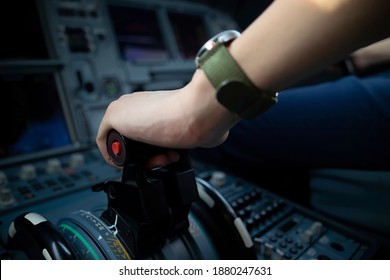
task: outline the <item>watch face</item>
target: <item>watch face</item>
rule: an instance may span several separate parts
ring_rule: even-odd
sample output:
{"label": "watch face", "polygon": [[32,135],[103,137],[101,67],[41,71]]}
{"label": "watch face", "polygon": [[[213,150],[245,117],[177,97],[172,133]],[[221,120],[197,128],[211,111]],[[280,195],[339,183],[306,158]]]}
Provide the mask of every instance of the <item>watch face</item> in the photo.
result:
{"label": "watch face", "polygon": [[257,88],[251,82],[231,55],[225,46],[240,35],[238,32],[230,30],[219,34],[211,39],[201,48],[195,61],[198,67],[202,69],[211,83],[217,91],[217,100],[230,111],[242,118],[252,118],[267,110],[270,106],[276,102],[276,97]]}
{"label": "watch face", "polygon": [[213,39],[218,42],[226,45],[228,43],[237,38],[241,35],[240,32],[239,32],[235,30],[226,30],[228,31],[224,31],[216,35]]}
{"label": "watch face", "polygon": [[218,43],[223,43],[221,44],[227,45],[232,41],[237,38],[241,35],[240,32],[233,30],[228,30],[217,34],[209,40],[202,46],[198,52],[196,57],[195,60],[196,67],[199,67],[199,61],[200,57],[201,57],[210,50]]}

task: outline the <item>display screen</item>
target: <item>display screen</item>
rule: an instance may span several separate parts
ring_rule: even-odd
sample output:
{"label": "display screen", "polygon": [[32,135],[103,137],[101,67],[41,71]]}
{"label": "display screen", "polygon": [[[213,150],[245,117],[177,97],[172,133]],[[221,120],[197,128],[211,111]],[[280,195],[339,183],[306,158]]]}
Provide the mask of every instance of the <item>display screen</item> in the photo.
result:
{"label": "display screen", "polygon": [[0,127],[1,131],[0,144],[0,159],[60,147],[71,144],[70,136],[67,127],[53,74],[46,73],[42,74],[4,74],[0,75],[1,100],[0,101]]}
{"label": "display screen", "polygon": [[0,60],[20,60],[41,59],[45,59],[49,57],[48,51],[46,45],[35,1],[3,1],[0,11],[0,23],[1,45]]}
{"label": "display screen", "polygon": [[208,35],[204,23],[202,16],[176,13],[169,13],[169,19],[173,29],[176,40],[178,46],[181,59],[194,59],[198,51],[204,43],[208,40]]}
{"label": "display screen", "polygon": [[153,10],[141,9],[139,8],[109,5],[109,12],[111,16],[113,26],[119,48],[123,59],[129,62],[144,62],[165,60],[169,58],[169,53],[165,46],[159,24],[156,12]]}

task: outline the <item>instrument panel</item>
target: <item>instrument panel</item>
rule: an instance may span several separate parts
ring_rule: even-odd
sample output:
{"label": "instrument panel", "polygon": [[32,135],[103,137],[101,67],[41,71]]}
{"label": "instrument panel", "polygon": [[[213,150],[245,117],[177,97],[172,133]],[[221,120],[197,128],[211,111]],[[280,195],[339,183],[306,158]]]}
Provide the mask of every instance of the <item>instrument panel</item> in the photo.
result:
{"label": "instrument panel", "polygon": [[[63,220],[77,214],[77,221],[96,213],[97,217],[107,205],[106,195],[90,191],[93,186],[106,181],[120,181],[122,171],[106,164],[96,147],[95,142],[98,126],[107,106],[121,95],[141,90],[161,90],[181,87],[190,80],[195,69],[194,60],[197,51],[207,39],[226,29],[239,29],[230,16],[201,4],[186,1],[132,0],[45,0],[22,3],[6,3],[4,10],[12,18],[12,22],[2,24],[1,32],[17,38],[4,41],[4,51],[0,55],[0,87],[2,91],[0,106],[1,137],[0,148],[0,258],[26,258],[23,253],[10,251],[7,246],[10,225],[18,216],[28,212],[40,213],[57,227],[59,232],[64,231]],[[374,258],[382,245],[376,238],[349,229],[249,183],[201,163],[193,163],[201,200],[193,205],[190,214],[190,234],[172,236],[170,244],[182,250],[175,253],[165,246],[160,253],[150,254],[149,258],[234,258],[233,252],[241,252],[242,243],[254,250],[253,256],[244,254],[240,257],[254,256],[259,259],[351,259]],[[232,240],[219,238],[231,231],[238,248],[229,252],[223,249]],[[84,223],[91,232],[95,227]],[[193,246],[185,245],[191,238]],[[201,248],[205,254],[197,254]]]}

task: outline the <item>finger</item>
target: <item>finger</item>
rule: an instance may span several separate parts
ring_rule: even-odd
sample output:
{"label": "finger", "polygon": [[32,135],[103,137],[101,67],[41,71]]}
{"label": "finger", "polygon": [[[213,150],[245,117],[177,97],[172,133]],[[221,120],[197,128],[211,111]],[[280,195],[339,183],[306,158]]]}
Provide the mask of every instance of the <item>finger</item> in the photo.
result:
{"label": "finger", "polygon": [[98,135],[96,139],[96,143],[103,157],[108,163],[111,161],[109,156],[108,153],[106,145],[106,138],[105,134],[102,133],[100,129],[99,130]]}
{"label": "finger", "polygon": [[112,166],[119,168],[121,168],[114,164],[110,156],[109,156],[106,144],[107,139],[107,135],[109,130],[103,119],[100,125],[96,139],[96,143],[100,151],[102,156],[107,163]]}
{"label": "finger", "polygon": [[160,154],[153,157],[148,161],[145,167],[148,169],[151,169],[159,167],[163,167],[174,162],[177,162],[180,158],[180,154],[176,151],[170,150],[163,154]]}

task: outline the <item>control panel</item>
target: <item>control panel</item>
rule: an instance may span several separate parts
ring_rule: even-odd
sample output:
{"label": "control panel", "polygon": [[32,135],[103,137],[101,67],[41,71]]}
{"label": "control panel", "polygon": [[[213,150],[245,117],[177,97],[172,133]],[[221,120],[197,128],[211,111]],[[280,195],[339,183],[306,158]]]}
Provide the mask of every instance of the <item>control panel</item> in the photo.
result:
{"label": "control panel", "polygon": [[[108,180],[115,186],[123,179],[122,169],[112,167],[104,161],[95,144],[95,139],[101,119],[109,103],[125,94],[141,90],[161,90],[181,87],[190,80],[195,69],[194,58],[199,48],[212,36],[226,29],[238,29],[236,23],[227,15],[203,5],[187,1],[150,0],[41,0],[22,3],[8,1],[4,8],[14,29],[4,25],[0,27],[3,34],[17,33],[15,40],[4,40],[0,57],[0,87],[2,92],[0,106],[0,126],[2,130],[0,141],[0,259],[23,259],[27,257],[22,251],[10,248],[9,242],[16,230],[13,225],[21,222],[25,227],[31,219],[45,220],[46,229],[74,251],[69,256],[80,259],[120,258],[133,255],[125,249],[132,246],[123,241],[122,252],[114,251],[111,243],[117,236],[107,205],[113,202],[104,193],[91,191]],[[380,239],[336,223],[253,184],[209,166],[194,161],[196,184],[199,200],[193,192],[194,199],[185,204],[186,211],[179,210],[178,229],[174,229],[175,235],[168,235],[166,245],[142,257],[153,259],[214,259],[219,258],[296,259],[359,259],[376,258],[381,245]],[[93,238],[102,230],[111,238]],[[113,153],[120,155],[119,148],[113,143]]]}
{"label": "control panel", "polygon": [[[317,260],[338,259],[342,260],[357,259],[375,259],[383,244],[381,239],[339,224],[247,181],[196,161],[195,166],[199,200],[194,201],[188,217],[190,221],[188,235],[170,237],[163,248],[146,257],[150,259],[231,259],[237,258],[267,260],[313,259]],[[101,193],[92,192],[91,187],[102,182],[99,172],[108,172],[101,161],[101,168],[81,169],[76,173],[78,178],[58,179],[57,187],[61,188],[56,191],[52,190],[50,184],[42,183],[46,189],[35,192],[34,181],[29,185],[31,195],[22,195],[18,189],[14,194],[14,202],[12,210],[2,211],[0,217],[1,240],[7,244],[10,225],[14,222],[16,217],[28,212],[40,214],[51,222],[63,236],[76,248],[76,258],[85,259],[118,258],[123,255],[110,248],[116,228],[108,226],[102,227],[103,223],[99,217],[107,205],[107,198]],[[8,250],[2,246],[2,258],[27,258],[24,254]],[[103,228],[111,238],[94,241],[86,241],[88,236],[100,236]],[[112,173],[112,180],[119,181],[121,171],[114,169]],[[96,253],[99,246],[106,249],[106,256]],[[58,175],[49,179],[54,181],[65,175]],[[82,188],[82,182],[86,183]]]}
{"label": "control panel", "polygon": [[238,28],[228,16],[202,5],[184,1],[114,1],[81,0],[83,1],[38,1],[39,8],[44,17],[44,25],[53,48],[52,52],[64,65],[61,73],[66,84],[68,101],[76,121],[77,129],[82,131],[81,138],[83,142],[94,141],[99,121],[108,103],[123,94],[141,90],[161,90],[181,87],[190,80],[195,69],[194,60],[197,51],[210,36],[228,28]]}
{"label": "control panel", "polygon": [[219,192],[245,225],[255,245],[257,259],[316,259],[320,260],[333,259],[353,259],[372,258],[381,245],[378,240],[365,236],[307,210],[300,206],[246,181],[217,170],[211,170],[199,174],[199,178],[202,178]]}
{"label": "control panel", "polygon": [[17,209],[21,209],[38,203],[42,203],[46,200],[65,195],[68,193],[82,189],[88,189],[93,185],[105,180],[112,180],[120,178],[120,170],[109,166],[102,158],[99,151],[95,149],[85,151],[81,151],[56,157],[49,158],[45,160],[31,161],[20,166],[10,167],[3,169],[0,173],[0,210],[2,214]]}
{"label": "control panel", "polygon": [[[0,141],[0,211],[3,213],[77,190],[87,188],[100,181],[109,180],[118,175],[118,171],[106,165],[96,148],[95,139],[101,119],[108,105],[120,96],[137,90],[170,89],[182,86],[190,80],[195,68],[194,60],[197,51],[208,38],[222,30],[236,28],[235,22],[227,15],[203,5],[184,1],[143,0],[44,0],[25,3],[22,9],[18,3],[9,2],[3,7],[12,20],[8,23],[15,28],[2,27],[1,31],[16,39],[4,41],[4,51],[0,56],[0,87],[3,93],[0,104],[0,125],[4,132]],[[20,21],[27,23],[20,29]]]}

